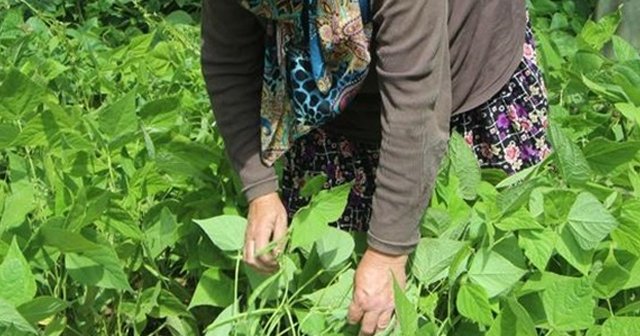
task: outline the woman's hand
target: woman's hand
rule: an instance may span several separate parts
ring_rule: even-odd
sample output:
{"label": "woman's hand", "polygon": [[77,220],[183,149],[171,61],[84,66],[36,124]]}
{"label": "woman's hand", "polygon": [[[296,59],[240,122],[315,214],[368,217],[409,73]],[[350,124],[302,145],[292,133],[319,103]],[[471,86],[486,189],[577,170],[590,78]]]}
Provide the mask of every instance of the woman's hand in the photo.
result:
{"label": "woman's hand", "polygon": [[406,255],[394,256],[384,254],[369,248],[364,254],[355,273],[353,299],[349,308],[348,319],[349,323],[356,324],[360,322],[361,326],[360,335],[371,335],[384,330],[388,327],[395,308],[393,288],[393,277],[397,280],[402,289],[406,283],[406,263],[408,259]]}
{"label": "woman's hand", "polygon": [[[273,273],[278,269],[277,256],[284,248],[288,225],[286,209],[277,193],[271,193],[254,199],[250,202],[248,216],[248,226],[246,231],[243,258],[246,263],[258,271],[264,273]],[[272,249],[268,248],[274,244],[276,246]]]}

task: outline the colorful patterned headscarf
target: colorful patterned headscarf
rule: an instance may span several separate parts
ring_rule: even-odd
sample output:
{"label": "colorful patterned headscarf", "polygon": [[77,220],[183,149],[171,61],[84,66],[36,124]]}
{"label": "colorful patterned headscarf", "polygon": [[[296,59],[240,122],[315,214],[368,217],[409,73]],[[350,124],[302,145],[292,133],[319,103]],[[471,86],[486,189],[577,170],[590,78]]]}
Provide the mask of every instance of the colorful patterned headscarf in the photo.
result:
{"label": "colorful patterned headscarf", "polygon": [[287,151],[294,140],[327,122],[343,111],[356,94],[367,76],[371,57],[369,50],[372,28],[369,0],[239,0],[243,6],[258,16],[267,20],[261,112],[261,156],[264,163],[270,166]]}

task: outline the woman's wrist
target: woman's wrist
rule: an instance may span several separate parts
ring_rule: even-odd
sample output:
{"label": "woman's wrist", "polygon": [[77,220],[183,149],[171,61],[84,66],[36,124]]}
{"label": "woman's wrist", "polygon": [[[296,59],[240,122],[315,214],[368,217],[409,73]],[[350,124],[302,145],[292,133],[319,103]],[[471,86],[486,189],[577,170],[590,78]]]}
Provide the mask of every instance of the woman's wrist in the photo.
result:
{"label": "woman's wrist", "polygon": [[370,246],[369,246],[365,252],[368,257],[374,258],[383,262],[392,263],[399,263],[406,264],[408,258],[408,254],[403,254],[395,255],[382,252]]}

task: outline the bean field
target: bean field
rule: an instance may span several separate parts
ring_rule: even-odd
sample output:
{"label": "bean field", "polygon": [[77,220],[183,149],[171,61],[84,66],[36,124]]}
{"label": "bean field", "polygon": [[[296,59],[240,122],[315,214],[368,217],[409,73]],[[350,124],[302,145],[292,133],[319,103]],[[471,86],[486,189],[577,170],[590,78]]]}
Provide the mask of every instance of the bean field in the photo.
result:
{"label": "bean field", "polygon": [[[0,0],[0,335],[209,335],[356,335],[359,329],[346,323],[355,266],[366,246],[364,235],[344,232],[327,225],[341,216],[351,185],[322,191],[323,176],[311,177],[303,190],[313,201],[294,216],[285,252],[279,257],[280,271],[268,277],[245,266],[241,260],[247,206],[215,125],[200,69],[199,0]],[[531,0],[529,7],[551,104],[549,137],[555,151],[543,164],[509,177],[497,170],[481,170],[462,136],[454,134],[429,207],[421,220],[422,241],[410,258],[408,287],[395,290],[396,315],[387,335],[468,336],[640,336],[640,51],[616,33],[627,18],[620,11],[596,16],[596,0]]]}

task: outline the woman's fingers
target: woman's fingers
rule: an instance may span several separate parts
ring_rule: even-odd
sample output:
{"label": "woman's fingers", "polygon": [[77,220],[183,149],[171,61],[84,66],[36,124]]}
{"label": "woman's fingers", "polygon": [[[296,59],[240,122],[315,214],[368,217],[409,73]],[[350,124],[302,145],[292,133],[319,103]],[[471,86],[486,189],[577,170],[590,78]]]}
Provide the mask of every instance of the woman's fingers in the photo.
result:
{"label": "woman's fingers", "polygon": [[377,328],[376,333],[382,332],[388,328],[390,324],[391,320],[394,310],[388,310],[383,312],[382,312],[379,317],[377,323]]}
{"label": "woman's fingers", "polygon": [[272,255],[277,258],[277,256],[283,252],[285,248],[286,244],[286,237],[288,229],[287,216],[286,211],[282,217],[282,215],[277,217],[273,233],[273,240],[276,244],[276,247],[272,250]]}
{"label": "woman's fingers", "polygon": [[351,305],[349,306],[348,315],[348,323],[354,325],[359,323],[362,318],[364,314],[364,312],[360,305],[352,301]]}
{"label": "woman's fingers", "polygon": [[245,240],[243,252],[243,259],[245,263],[253,267],[255,264],[255,259],[254,255],[255,247],[255,242],[251,236],[248,232],[245,236]]}
{"label": "woman's fingers", "polygon": [[359,335],[362,336],[367,336],[374,335],[377,329],[377,325],[380,314],[380,311],[369,311],[364,314],[362,319],[360,332]]}
{"label": "woman's fingers", "polygon": [[269,250],[269,245],[273,231],[274,223],[265,224],[259,226],[254,237],[255,241],[255,252],[256,264],[258,268],[264,271],[270,272],[276,270],[278,265],[272,254]]}
{"label": "woman's fingers", "polygon": [[278,263],[272,249],[279,249],[275,246],[275,241],[280,240],[286,236],[287,226],[287,218],[286,211],[277,193],[271,193],[252,200],[249,207],[248,220],[249,221],[245,237],[244,259],[247,264],[260,272],[267,273],[272,273],[278,270]]}
{"label": "woman's fingers", "polygon": [[[268,258],[264,258],[264,254],[260,255],[261,250],[268,245],[269,237],[271,234],[270,229],[267,233],[263,226],[261,229],[262,224],[250,223],[247,229],[247,232],[245,238],[244,252],[243,259],[245,263],[261,273],[273,273],[277,268],[277,264],[270,262]],[[272,225],[268,225],[266,228],[272,227]]]}

